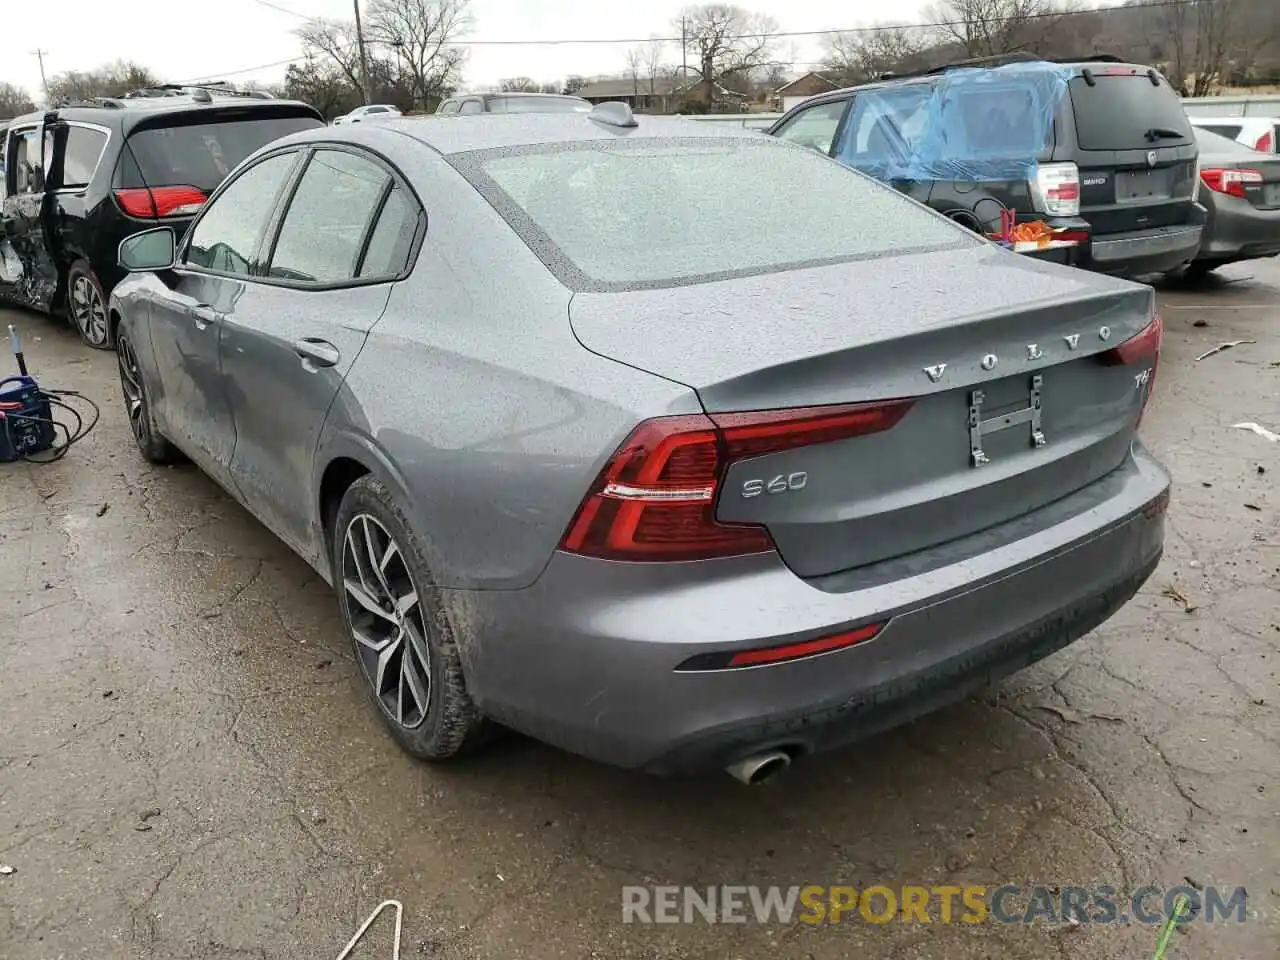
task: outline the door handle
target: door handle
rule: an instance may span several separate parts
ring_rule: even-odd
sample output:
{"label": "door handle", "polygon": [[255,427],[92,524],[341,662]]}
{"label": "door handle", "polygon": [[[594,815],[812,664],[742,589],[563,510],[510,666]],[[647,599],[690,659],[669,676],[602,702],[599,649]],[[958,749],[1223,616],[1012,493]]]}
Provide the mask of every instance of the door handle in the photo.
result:
{"label": "door handle", "polygon": [[303,338],[294,342],[293,347],[298,356],[303,359],[305,367],[308,363],[318,367],[331,367],[336,365],[341,359],[340,351],[332,344],[319,338]]}
{"label": "door handle", "polygon": [[198,330],[203,330],[218,319],[218,314],[212,307],[202,304],[191,307],[189,312]]}

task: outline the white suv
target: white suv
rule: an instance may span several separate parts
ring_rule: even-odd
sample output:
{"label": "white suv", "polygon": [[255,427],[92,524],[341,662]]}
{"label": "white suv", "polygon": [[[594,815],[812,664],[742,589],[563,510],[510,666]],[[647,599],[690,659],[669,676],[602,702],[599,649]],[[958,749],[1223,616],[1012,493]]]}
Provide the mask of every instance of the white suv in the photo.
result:
{"label": "white suv", "polygon": [[381,119],[402,116],[401,111],[393,105],[376,104],[360,106],[354,109],[347,114],[337,117],[333,121],[334,126],[361,122],[367,119]]}

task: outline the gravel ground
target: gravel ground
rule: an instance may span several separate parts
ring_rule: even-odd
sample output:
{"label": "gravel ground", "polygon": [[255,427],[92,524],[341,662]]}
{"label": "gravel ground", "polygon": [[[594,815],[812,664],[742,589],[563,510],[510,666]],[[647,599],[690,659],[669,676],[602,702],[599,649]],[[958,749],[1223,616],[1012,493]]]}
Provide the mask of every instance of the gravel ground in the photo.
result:
{"label": "gravel ground", "polygon": [[[57,466],[0,465],[0,866],[0,948],[3,960],[221,960],[336,957],[361,920],[384,898],[403,901],[405,958],[947,958],[1149,958],[1157,934],[1147,925],[965,924],[623,924],[620,889],[627,884],[1074,885],[1214,884],[1248,888],[1247,922],[1191,925],[1171,943],[1169,958],[1280,956],[1280,603],[1280,445],[1231,425],[1253,420],[1280,432],[1280,261],[1227,270],[1228,283],[1160,291],[1167,344],[1143,435],[1176,477],[1165,561],[1138,597],[1096,633],[977,699],[851,749],[801,764],[769,787],[746,789],[723,776],[669,781],[603,768],[514,736],[466,765],[431,769],[398,753],[364,702],[329,589],[301,562],[194,468],[153,469],[134,453],[110,355],[83,349],[64,325],[35,315],[0,311],[26,335],[29,362],[47,385],[81,388],[104,406],[100,427]],[[364,956],[390,957],[390,923],[378,923]],[[1257,341],[1197,362],[1193,358],[1223,340]]]}

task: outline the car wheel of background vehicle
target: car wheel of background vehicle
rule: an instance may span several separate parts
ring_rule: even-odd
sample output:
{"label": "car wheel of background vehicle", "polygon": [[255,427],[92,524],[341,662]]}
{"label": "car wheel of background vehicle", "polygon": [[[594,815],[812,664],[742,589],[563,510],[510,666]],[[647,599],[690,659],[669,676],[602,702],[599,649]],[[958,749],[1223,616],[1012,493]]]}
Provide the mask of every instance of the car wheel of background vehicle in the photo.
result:
{"label": "car wheel of background vehicle", "polygon": [[1193,261],[1182,270],[1182,279],[1187,282],[1194,283],[1202,281],[1219,268],[1222,264],[1210,261]]}
{"label": "car wheel of background vehicle", "polygon": [[158,464],[168,464],[181,460],[181,454],[157,429],[153,419],[139,365],[131,343],[124,335],[116,337],[118,362],[122,391],[132,433],[138,448],[144,458],[150,462]]}
{"label": "car wheel of background vehicle", "polygon": [[106,298],[96,277],[86,261],[81,260],[73,264],[67,275],[67,310],[69,318],[86,344],[97,349],[110,349],[111,341],[107,315]]}
{"label": "car wheel of background vehicle", "polygon": [[469,697],[453,627],[443,609],[417,539],[386,485],[369,474],[354,482],[343,497],[334,525],[331,562],[342,614],[371,697],[392,737],[411,755],[426,760],[444,760],[467,753],[486,740],[491,727]]}

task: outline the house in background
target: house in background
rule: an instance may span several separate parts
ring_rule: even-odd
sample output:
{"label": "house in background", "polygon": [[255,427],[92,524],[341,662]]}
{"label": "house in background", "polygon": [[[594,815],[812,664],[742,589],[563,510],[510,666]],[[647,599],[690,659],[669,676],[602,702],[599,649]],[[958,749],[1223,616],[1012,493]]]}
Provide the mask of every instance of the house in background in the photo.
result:
{"label": "house in background", "polygon": [[797,104],[813,96],[840,88],[837,83],[823,74],[811,71],[800,76],[774,91],[773,97],[779,110],[785,112]]}
{"label": "house in background", "polygon": [[[585,84],[573,94],[596,104],[607,102],[626,102],[635,112],[652,114],[675,113],[687,105],[696,113],[703,111],[698,107],[703,97],[702,81],[695,79],[680,79],[669,77],[646,78],[621,77],[596,79]],[[714,104],[710,112],[747,112],[750,98],[716,83],[713,90]]]}
{"label": "house in background", "polygon": [[688,85],[687,81],[677,84],[674,78],[623,77],[601,79],[589,82],[576,91],[575,95],[597,104],[605,102],[626,102],[635,112],[658,113],[669,113],[674,111],[684,99],[684,92]]}

